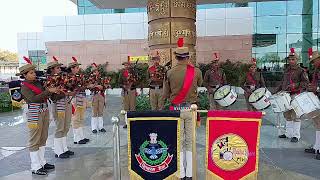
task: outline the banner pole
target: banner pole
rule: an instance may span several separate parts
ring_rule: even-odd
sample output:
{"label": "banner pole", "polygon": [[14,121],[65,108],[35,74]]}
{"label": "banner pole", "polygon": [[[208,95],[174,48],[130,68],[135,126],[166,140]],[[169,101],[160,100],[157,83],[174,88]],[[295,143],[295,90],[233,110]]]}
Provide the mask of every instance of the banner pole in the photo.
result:
{"label": "banner pole", "polygon": [[197,158],[196,154],[197,156],[196,143],[196,131],[197,127],[196,129],[197,117],[197,112],[198,106],[196,104],[192,104],[191,107],[192,118],[193,126],[193,132],[192,130],[193,136],[193,146],[192,150],[193,160],[193,175],[192,179],[197,180]]}
{"label": "banner pole", "polygon": [[113,152],[114,156],[113,163],[114,179],[117,180],[121,180],[121,176],[120,161],[120,146],[119,129],[119,118],[115,116],[113,116],[111,120],[113,124]]}

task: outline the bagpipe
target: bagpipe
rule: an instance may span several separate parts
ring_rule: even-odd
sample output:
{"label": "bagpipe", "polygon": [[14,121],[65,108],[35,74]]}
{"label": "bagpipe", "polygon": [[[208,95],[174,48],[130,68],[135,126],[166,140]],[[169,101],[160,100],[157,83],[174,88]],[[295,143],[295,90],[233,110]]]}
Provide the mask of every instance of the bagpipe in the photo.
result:
{"label": "bagpipe", "polygon": [[152,73],[150,75],[153,80],[158,81],[163,81],[165,76],[166,72],[167,71],[165,66],[157,66],[156,70]]}

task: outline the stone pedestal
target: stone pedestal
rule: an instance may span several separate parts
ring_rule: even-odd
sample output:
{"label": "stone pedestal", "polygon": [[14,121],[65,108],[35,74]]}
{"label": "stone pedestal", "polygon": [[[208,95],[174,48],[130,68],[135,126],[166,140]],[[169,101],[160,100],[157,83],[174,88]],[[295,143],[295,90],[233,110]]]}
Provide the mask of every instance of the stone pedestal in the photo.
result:
{"label": "stone pedestal", "polygon": [[196,63],[196,51],[194,47],[196,44],[196,27],[195,23],[196,19],[196,0],[148,0],[147,6],[149,30],[148,35],[148,44],[151,51],[158,51],[160,55],[162,64],[166,64],[168,61],[172,62],[173,67],[176,63],[176,60],[174,56],[174,51],[177,46],[177,42],[179,38],[184,38],[184,46],[190,47],[190,57],[192,62]]}

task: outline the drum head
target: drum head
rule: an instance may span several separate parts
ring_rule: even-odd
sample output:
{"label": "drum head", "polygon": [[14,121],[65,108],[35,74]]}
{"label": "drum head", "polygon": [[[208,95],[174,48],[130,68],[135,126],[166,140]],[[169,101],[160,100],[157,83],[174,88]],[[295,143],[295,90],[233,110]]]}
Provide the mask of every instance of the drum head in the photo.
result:
{"label": "drum head", "polygon": [[230,93],[231,89],[231,87],[227,85],[223,86],[217,89],[214,94],[214,99],[217,100],[223,99],[225,97]]}
{"label": "drum head", "polygon": [[266,89],[264,88],[258,88],[260,89],[256,89],[249,97],[249,101],[250,103],[257,102],[261,97],[265,95],[266,91]]}

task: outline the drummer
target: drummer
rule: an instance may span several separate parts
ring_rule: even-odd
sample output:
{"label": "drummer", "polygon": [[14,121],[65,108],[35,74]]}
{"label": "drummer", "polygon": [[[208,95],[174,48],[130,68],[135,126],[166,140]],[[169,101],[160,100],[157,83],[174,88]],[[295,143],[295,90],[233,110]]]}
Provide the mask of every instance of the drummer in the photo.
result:
{"label": "drummer", "polygon": [[213,99],[214,93],[219,87],[224,85],[227,84],[226,76],[222,69],[220,67],[219,63],[220,57],[219,59],[218,53],[214,53],[213,58],[210,65],[210,69],[205,72],[204,78],[203,85],[207,88],[209,101],[210,105],[210,109],[218,110],[224,108],[218,104],[214,99],[214,97]]}
{"label": "drummer", "polygon": [[246,75],[245,81],[243,85],[244,93],[246,102],[247,110],[250,111],[256,111],[254,107],[249,103],[249,97],[253,91],[259,88],[264,87],[265,87],[265,82],[262,73],[258,72],[257,73],[256,59],[254,58],[252,58],[251,63],[251,67],[250,65],[249,71]]}
{"label": "drummer", "polygon": [[[287,69],[285,69],[283,78],[282,83],[277,89],[277,92],[282,91],[288,91],[290,94],[292,99],[306,89],[309,82],[309,81],[308,77],[306,73],[297,63],[298,58],[293,47],[292,49],[291,47],[290,52],[288,59],[289,65]],[[293,109],[290,110],[283,113],[286,120],[286,130],[285,134],[280,135],[279,138],[291,138],[291,142],[295,143],[299,141],[300,137],[300,131],[301,123],[300,119],[297,118],[295,113]]]}
{"label": "drummer", "polygon": [[[312,77],[312,82],[309,87],[309,90],[312,91],[319,97],[320,93],[319,91],[320,79],[320,56],[318,52],[314,52],[311,58],[310,59],[310,63],[314,64],[315,70]],[[314,157],[318,160],[320,160],[320,113],[319,116],[314,117],[313,119],[315,128],[316,128],[316,134],[315,143],[312,147],[305,149],[305,152],[308,153],[316,154],[316,157]]]}

